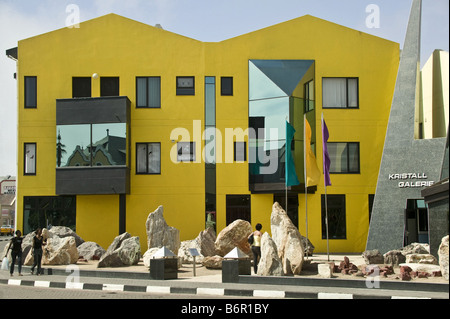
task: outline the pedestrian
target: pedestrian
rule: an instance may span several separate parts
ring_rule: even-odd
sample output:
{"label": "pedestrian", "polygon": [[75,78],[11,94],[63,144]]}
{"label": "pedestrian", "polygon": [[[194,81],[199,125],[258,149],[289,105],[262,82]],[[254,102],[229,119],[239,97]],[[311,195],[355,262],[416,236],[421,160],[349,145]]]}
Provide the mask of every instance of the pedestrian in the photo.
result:
{"label": "pedestrian", "polygon": [[38,228],[34,237],[33,238],[32,252],[34,259],[33,265],[31,269],[31,274],[35,273],[34,272],[35,267],[37,266],[37,275],[39,276],[41,273],[41,263],[43,252],[43,248],[42,248],[46,243],[42,235],[42,229]]}
{"label": "pedestrian", "polygon": [[10,275],[13,276],[16,259],[18,260],[18,272],[19,276],[22,276],[21,272],[22,264],[22,244],[23,238],[20,230],[15,231],[15,238],[14,236],[11,240],[5,256],[5,258],[11,248],[11,252],[12,262],[10,266]]}
{"label": "pedestrian", "polygon": [[253,237],[253,240],[251,248],[253,253],[254,258],[253,261],[254,273],[256,274],[257,272],[259,260],[261,256],[261,237],[262,235],[260,231],[262,229],[262,225],[259,223],[255,226],[256,230],[248,236],[250,237],[248,238]]}

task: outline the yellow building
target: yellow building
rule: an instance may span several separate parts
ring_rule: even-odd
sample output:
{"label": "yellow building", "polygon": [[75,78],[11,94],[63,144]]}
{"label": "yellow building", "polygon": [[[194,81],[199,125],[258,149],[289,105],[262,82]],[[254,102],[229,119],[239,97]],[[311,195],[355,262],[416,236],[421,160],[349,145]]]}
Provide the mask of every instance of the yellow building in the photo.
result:
{"label": "yellow building", "polygon": [[312,147],[316,153],[318,166],[322,172],[321,113],[326,121],[330,134],[328,148],[331,158],[331,186],[327,187],[330,247],[331,252],[360,252],[364,250],[369,224],[369,210],[375,189],[399,61],[399,44],[307,15],[290,21],[217,43],[201,42],[113,14],[80,23],[80,28],[65,28],[20,41],[18,47],[7,51],[18,61],[18,159],[17,227],[27,233],[46,224],[71,226],[83,238],[107,247],[116,235],[125,231],[140,237],[142,249],[146,250],[145,222],[148,214],[163,204],[166,223],[180,230],[181,240],[194,239],[203,228],[208,217],[215,221],[217,233],[236,218],[248,219],[253,225],[260,222],[269,234],[271,207],[275,200],[285,205],[285,124],[287,119],[297,131],[291,146],[300,185],[288,188],[288,213],[303,235],[307,233],[317,252],[326,251],[323,201],[325,190],[322,176],[317,186],[309,187],[307,192],[308,226],[306,231],[305,196],[303,165],[303,118],[305,114],[312,128]]}

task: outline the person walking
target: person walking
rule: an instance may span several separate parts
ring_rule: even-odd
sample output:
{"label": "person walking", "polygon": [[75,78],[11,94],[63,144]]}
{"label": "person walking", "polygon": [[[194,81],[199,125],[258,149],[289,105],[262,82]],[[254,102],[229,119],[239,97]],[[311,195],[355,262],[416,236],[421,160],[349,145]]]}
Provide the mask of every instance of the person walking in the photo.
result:
{"label": "person walking", "polygon": [[257,272],[259,260],[261,256],[261,237],[262,235],[260,231],[262,229],[262,225],[259,223],[255,226],[256,230],[257,231],[255,231],[249,235],[249,238],[253,236],[253,242],[251,247],[254,258],[253,261],[254,273],[256,274]]}
{"label": "person walking", "polygon": [[15,266],[16,258],[18,261],[18,272],[19,276],[22,276],[21,272],[22,264],[22,246],[23,238],[20,230],[15,231],[15,238],[14,236],[11,240],[5,256],[5,258],[11,248],[11,253],[12,261],[10,267],[10,275],[13,276]]}
{"label": "person walking", "polygon": [[34,272],[35,267],[37,266],[37,275],[39,276],[41,273],[41,263],[43,251],[42,245],[43,247],[46,243],[42,235],[42,229],[38,228],[35,235],[33,239],[32,251],[34,259],[33,265],[31,269],[31,274],[35,273]]}

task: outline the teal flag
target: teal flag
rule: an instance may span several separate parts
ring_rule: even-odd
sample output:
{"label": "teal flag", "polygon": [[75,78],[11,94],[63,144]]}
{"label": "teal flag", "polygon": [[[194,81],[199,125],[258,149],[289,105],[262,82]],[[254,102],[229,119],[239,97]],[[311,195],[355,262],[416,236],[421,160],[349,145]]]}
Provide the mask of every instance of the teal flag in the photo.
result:
{"label": "teal flag", "polygon": [[291,146],[294,135],[296,131],[292,125],[286,121],[286,135],[285,158],[285,175],[286,187],[292,186],[300,184],[296,172],[294,160],[292,153]]}

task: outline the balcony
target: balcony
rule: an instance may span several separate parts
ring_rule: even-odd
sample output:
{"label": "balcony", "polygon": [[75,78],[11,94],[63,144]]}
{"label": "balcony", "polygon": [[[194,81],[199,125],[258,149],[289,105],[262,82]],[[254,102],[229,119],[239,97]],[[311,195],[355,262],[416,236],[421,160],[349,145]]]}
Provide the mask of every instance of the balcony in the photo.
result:
{"label": "balcony", "polygon": [[103,97],[97,98],[56,99],[56,167],[56,194],[61,195],[119,194],[129,194],[129,181],[130,177],[129,160],[129,142],[130,100],[126,97]]}

